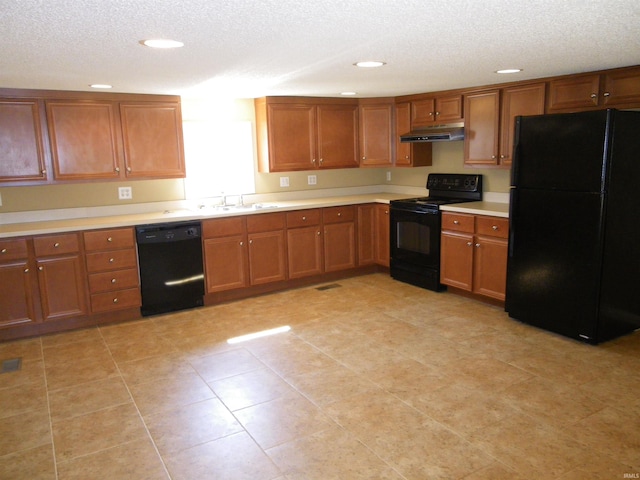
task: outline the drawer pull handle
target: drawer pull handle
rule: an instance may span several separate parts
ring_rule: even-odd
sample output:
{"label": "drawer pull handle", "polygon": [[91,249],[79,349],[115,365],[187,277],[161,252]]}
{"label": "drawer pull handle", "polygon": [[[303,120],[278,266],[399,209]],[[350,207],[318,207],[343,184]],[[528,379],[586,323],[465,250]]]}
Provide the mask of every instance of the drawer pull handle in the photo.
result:
{"label": "drawer pull handle", "polygon": [[496,231],[498,230],[498,226],[497,225],[493,225],[492,228],[495,232]]}
{"label": "drawer pull handle", "polygon": [[112,237],[108,237],[107,240],[107,242],[112,242],[113,241]]}
{"label": "drawer pull handle", "polygon": [[116,304],[118,303],[118,299],[117,297],[113,299],[113,303]]}
{"label": "drawer pull handle", "polygon": [[57,248],[61,245],[59,244],[61,243],[57,242],[55,244],[54,242],[54,247]]}
{"label": "drawer pull handle", "polygon": [[454,220],[453,223],[455,225],[459,225],[460,222],[458,220]]}

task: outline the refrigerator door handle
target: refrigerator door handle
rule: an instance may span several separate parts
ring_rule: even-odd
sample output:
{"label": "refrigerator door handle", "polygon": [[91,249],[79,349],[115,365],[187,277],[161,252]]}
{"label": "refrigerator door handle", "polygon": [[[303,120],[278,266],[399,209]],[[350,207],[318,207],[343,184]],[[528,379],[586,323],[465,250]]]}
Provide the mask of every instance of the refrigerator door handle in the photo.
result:
{"label": "refrigerator door handle", "polygon": [[515,188],[511,188],[510,192],[509,215],[510,220],[509,223],[508,253],[508,257],[513,257],[514,244],[515,232],[515,223],[517,207],[517,197]]}

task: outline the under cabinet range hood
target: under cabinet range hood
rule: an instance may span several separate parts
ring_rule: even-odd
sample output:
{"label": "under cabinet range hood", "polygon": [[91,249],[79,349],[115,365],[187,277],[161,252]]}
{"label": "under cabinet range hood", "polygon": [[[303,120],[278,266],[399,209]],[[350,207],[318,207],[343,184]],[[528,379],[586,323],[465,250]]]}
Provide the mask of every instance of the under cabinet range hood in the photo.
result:
{"label": "under cabinet range hood", "polygon": [[456,124],[438,125],[417,129],[400,136],[400,140],[402,143],[425,142],[450,141],[464,140],[464,123],[454,123]]}

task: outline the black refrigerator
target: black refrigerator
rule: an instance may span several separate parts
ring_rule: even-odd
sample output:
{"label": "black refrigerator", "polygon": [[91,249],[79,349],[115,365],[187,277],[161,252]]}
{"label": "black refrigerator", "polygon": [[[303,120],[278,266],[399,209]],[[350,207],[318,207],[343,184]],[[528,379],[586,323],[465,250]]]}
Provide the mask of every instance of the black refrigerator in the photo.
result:
{"label": "black refrigerator", "polygon": [[505,309],[512,318],[568,337],[595,344],[626,334],[640,327],[640,111],[601,110],[588,112],[520,117],[516,117],[514,152],[510,198],[510,226]]}

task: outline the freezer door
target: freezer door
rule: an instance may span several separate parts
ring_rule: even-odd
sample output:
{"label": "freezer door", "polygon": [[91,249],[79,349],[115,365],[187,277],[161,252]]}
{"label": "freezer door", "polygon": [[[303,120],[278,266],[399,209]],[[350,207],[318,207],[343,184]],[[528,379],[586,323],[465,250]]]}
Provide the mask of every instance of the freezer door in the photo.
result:
{"label": "freezer door", "polygon": [[603,187],[606,139],[611,111],[596,111],[570,114],[562,114],[521,117],[517,117],[515,138],[514,161],[512,172],[512,185],[522,188],[591,192],[601,192]]}
{"label": "freezer door", "polygon": [[511,222],[507,274],[506,309],[510,316],[524,322],[568,336],[590,342],[594,341],[597,326],[599,283],[601,267],[601,228],[602,196],[598,194],[513,189],[511,196]]}

